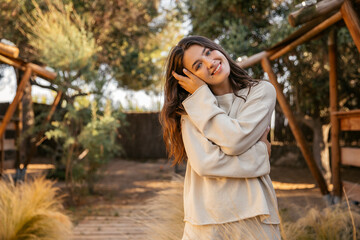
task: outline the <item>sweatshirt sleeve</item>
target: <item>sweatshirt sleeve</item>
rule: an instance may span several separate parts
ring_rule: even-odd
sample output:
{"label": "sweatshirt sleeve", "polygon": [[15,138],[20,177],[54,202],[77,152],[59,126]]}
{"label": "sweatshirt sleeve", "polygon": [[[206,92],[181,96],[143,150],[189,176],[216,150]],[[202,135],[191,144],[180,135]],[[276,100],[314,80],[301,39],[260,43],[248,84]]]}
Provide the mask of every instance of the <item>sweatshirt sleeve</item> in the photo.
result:
{"label": "sweatshirt sleeve", "polygon": [[232,155],[239,155],[245,152],[257,142],[265,131],[271,120],[271,115],[274,109],[276,101],[276,92],[272,84],[266,81],[261,81],[258,85],[252,87],[246,101],[242,107],[236,118],[232,118],[227,115],[225,111],[218,106],[217,100],[207,85],[204,85],[199,88],[191,95],[183,101],[183,106],[191,121],[201,133],[208,139],[220,147],[225,154]]}
{"label": "sweatshirt sleeve", "polygon": [[182,134],[185,150],[190,164],[193,169],[199,176],[208,177],[246,178],[253,178],[269,174],[270,168],[269,158],[266,143],[259,141],[246,151],[240,155],[236,156],[228,155],[223,152],[220,147],[210,141],[200,133],[190,120],[188,116],[184,115],[181,120]]}

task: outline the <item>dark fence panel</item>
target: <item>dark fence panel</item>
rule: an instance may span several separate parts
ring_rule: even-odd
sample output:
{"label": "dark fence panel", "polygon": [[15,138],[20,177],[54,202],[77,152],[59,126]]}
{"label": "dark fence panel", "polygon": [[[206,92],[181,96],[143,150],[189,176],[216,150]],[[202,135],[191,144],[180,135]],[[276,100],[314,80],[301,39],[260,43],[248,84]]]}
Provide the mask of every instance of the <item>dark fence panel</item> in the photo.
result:
{"label": "dark fence panel", "polygon": [[145,113],[126,113],[126,120],[128,124],[127,126],[121,128],[120,131],[122,136],[119,142],[123,148],[125,152],[125,157],[131,159],[148,159],[167,158],[166,153],[165,146],[164,142],[162,138],[162,131],[161,126],[159,120],[159,112],[147,112]]}

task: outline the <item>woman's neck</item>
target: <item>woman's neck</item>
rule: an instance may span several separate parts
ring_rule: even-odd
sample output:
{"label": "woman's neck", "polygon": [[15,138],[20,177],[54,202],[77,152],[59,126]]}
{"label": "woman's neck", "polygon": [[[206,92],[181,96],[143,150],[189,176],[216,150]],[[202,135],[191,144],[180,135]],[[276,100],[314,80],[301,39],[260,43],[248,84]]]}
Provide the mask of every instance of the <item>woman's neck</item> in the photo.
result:
{"label": "woman's neck", "polygon": [[209,85],[210,88],[214,95],[218,96],[219,95],[223,95],[229,93],[233,93],[233,90],[230,84],[230,81],[228,80],[229,81],[225,81],[220,84],[216,85]]}

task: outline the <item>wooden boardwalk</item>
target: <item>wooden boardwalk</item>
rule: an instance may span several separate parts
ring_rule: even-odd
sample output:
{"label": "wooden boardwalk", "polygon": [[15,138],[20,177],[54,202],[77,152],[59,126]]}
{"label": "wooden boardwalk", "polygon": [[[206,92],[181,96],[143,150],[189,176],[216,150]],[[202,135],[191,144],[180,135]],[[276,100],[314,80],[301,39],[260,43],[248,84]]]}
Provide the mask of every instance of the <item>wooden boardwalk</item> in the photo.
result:
{"label": "wooden boardwalk", "polygon": [[130,239],[137,240],[147,240],[147,223],[155,219],[144,212],[146,212],[145,206],[143,205],[141,206],[130,206],[126,208],[120,209],[117,211],[115,216],[87,216],[74,227],[72,240],[83,240],[87,239],[92,240],[126,240]]}

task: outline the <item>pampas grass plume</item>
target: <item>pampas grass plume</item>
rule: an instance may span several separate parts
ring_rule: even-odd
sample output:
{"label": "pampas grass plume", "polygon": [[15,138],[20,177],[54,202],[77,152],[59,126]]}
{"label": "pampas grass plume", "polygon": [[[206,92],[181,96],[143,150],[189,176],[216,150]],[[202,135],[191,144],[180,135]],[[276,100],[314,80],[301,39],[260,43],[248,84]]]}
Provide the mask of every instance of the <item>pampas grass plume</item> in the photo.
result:
{"label": "pampas grass plume", "polygon": [[35,240],[55,239],[53,240],[69,239],[71,231],[72,224],[68,216],[62,213],[63,209],[61,203],[61,198],[57,196],[58,189],[53,185],[55,183],[42,177],[30,181],[16,186],[12,181],[0,181],[0,240]]}

